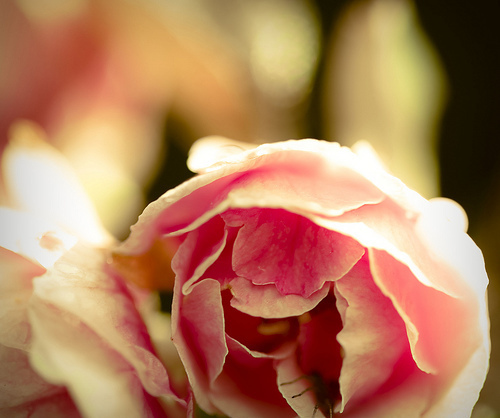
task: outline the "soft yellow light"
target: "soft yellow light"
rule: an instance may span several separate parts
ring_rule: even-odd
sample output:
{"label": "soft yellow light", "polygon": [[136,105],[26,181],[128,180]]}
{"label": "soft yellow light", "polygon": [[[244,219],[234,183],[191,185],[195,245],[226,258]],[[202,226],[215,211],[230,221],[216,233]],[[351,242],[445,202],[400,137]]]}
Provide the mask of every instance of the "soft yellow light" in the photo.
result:
{"label": "soft yellow light", "polygon": [[74,172],[62,155],[44,141],[42,131],[30,122],[19,122],[12,127],[11,134],[11,139],[2,156],[2,174],[7,196],[7,201],[10,207],[31,213],[38,217],[59,226],[71,234],[89,243],[100,244],[107,242],[110,238],[101,225],[98,217],[93,207]]}
{"label": "soft yellow light", "polygon": [[370,142],[392,173],[403,180],[406,184],[428,198],[439,195],[439,173],[436,154],[436,142],[440,117],[446,97],[446,78],[438,55],[419,22],[414,3],[410,0],[361,0],[348,4],[332,35],[325,74],[327,78],[324,111],[324,119],[327,124],[328,138],[349,146],[360,140],[366,140]]}
{"label": "soft yellow light", "polygon": [[87,5],[87,0],[16,0],[19,6],[28,18],[35,22],[42,23],[52,23],[56,21],[67,19],[77,16],[84,11]]}
{"label": "soft yellow light", "polygon": [[309,89],[316,66],[319,54],[320,43],[319,36],[319,26],[309,3],[301,1],[283,0],[279,1],[258,1],[252,4],[245,15],[243,29],[247,32],[250,48],[250,64],[254,78],[261,91],[276,103],[285,106],[292,106],[304,98]]}
{"label": "soft yellow light", "polygon": [[37,262],[45,268],[49,268],[68,250],[76,244],[77,238],[53,223],[31,213],[0,207],[0,246],[23,256]]}

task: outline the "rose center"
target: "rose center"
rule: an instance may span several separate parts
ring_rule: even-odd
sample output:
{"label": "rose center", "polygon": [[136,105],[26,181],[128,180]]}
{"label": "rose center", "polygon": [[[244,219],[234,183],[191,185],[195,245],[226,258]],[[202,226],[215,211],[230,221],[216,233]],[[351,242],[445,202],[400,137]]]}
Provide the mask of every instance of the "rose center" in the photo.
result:
{"label": "rose center", "polygon": [[342,363],[342,349],[336,337],[342,328],[342,321],[336,306],[336,299],[331,291],[314,309],[299,318],[299,326],[298,347],[296,353],[298,365],[311,384],[310,388],[315,394],[317,402],[316,406],[328,417],[336,402],[340,400],[339,380]]}
{"label": "rose center", "polygon": [[294,317],[290,318],[270,319],[255,317],[244,313],[234,308],[229,304],[232,297],[231,292],[227,289],[222,291],[222,298],[224,311],[225,327],[226,334],[247,347],[248,349],[265,353],[271,353],[280,347],[286,342],[295,340],[298,336],[299,326],[298,318]]}

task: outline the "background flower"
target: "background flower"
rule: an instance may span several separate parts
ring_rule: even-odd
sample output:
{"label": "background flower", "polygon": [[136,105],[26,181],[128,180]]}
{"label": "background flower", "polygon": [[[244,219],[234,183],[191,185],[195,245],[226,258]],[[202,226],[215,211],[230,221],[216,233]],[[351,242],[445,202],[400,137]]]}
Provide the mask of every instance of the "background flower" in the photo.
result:
{"label": "background flower", "polygon": [[[3,199],[11,207],[0,207],[0,282],[2,302],[0,312],[0,372],[3,384],[0,389],[0,409],[5,416],[100,416],[104,415],[151,416],[186,416],[186,401],[180,398],[189,396],[184,378],[176,376],[176,393],[171,387],[165,363],[174,358],[169,370],[176,371],[177,355],[162,349],[161,361],[158,352],[163,347],[155,346],[159,316],[158,306],[149,302],[150,293],[128,284],[118,275],[109,272],[107,260],[113,240],[100,224],[97,215],[66,160],[40,137],[41,133],[32,123],[23,123],[16,126],[13,139],[2,155],[2,179],[5,185]],[[35,188],[26,188],[26,183]]]}

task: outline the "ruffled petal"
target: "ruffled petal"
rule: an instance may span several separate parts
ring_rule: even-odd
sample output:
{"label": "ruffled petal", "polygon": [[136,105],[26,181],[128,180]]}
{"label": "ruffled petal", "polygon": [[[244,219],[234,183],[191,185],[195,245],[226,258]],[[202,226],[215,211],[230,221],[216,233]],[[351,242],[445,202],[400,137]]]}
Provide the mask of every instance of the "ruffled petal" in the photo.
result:
{"label": "ruffled petal", "polygon": [[216,164],[204,174],[197,176],[168,192],[147,207],[132,230],[131,235],[116,251],[121,254],[141,254],[149,248],[156,237],[166,234],[178,235],[196,228],[214,216],[232,207],[237,208],[260,207],[281,208],[298,213],[312,213],[323,216],[336,216],[367,204],[375,204],[383,200],[384,194],[372,180],[376,176],[349,149],[341,147],[337,144],[313,140],[299,140],[259,146],[255,149],[238,154],[229,160]]}
{"label": "ruffled petal", "polygon": [[306,218],[283,210],[252,209],[248,210],[226,212],[222,216],[229,225],[234,226],[242,225],[235,240],[233,252],[233,269],[238,276],[246,278],[256,285],[274,284],[282,295],[296,294],[306,298],[323,287],[325,282],[339,279],[364,255],[364,248],[351,238],[318,226]]}
{"label": "ruffled petal", "polygon": [[315,410],[317,401],[313,391],[311,389],[311,383],[304,374],[297,362],[296,356],[290,356],[282,360],[277,361],[275,366],[277,374],[277,381],[279,390],[284,398],[299,417],[320,416],[320,412],[315,414]]}
{"label": "ruffled petal", "polygon": [[[481,330],[478,326],[478,302],[472,298],[462,300],[451,297],[430,287],[422,285],[415,277],[407,266],[395,259],[387,252],[375,249],[370,249],[370,265],[375,282],[385,295],[389,297],[405,322],[407,329],[408,337],[416,363],[424,371],[430,373],[455,373],[462,368],[469,357],[477,348],[482,341]],[[460,350],[455,349],[460,346]]]}
{"label": "ruffled petal", "polygon": [[231,305],[232,296],[229,290],[222,291],[222,301],[223,305],[226,335],[241,344],[247,349],[253,352],[272,356],[276,358],[280,356],[276,352],[281,352],[283,348],[296,341],[299,330],[299,322],[297,317],[285,318],[274,318],[268,319],[257,316],[252,316],[242,312]]}
{"label": "ruffled petal", "polygon": [[294,316],[299,316],[312,309],[328,294],[330,287],[330,282],[325,283],[322,288],[312,294],[307,298],[295,294],[281,295],[274,284],[266,285],[254,285],[249,280],[241,278],[237,278],[229,282],[230,289],[233,296],[231,300],[231,306],[249,315],[265,318],[284,318]]}
{"label": "ruffled petal", "polygon": [[220,284],[214,279],[205,279],[193,285],[190,292],[184,296],[181,291],[182,281],[178,280],[175,285],[172,309],[172,338],[187,372],[195,397],[200,406],[208,413],[213,413],[217,412],[212,403],[209,396],[209,389],[222,370],[228,350],[225,339],[224,328],[224,320],[220,290]]}
{"label": "ruffled petal", "polygon": [[344,354],[339,382],[343,402],[338,406],[341,413],[351,399],[354,403],[372,394],[389,378],[397,361],[408,347],[405,324],[393,306],[391,300],[383,294],[375,284],[371,275],[367,258],[365,256],[348,274],[336,282],[334,286],[339,312],[343,321],[343,328],[336,337],[342,346]]}
{"label": "ruffled petal", "polygon": [[34,294],[30,303],[29,312],[34,337],[31,358],[33,366],[44,378],[53,383],[66,386],[82,412],[91,416],[105,415],[110,416],[155,416],[160,409],[158,402],[154,397],[163,397],[166,402],[183,402],[171,391],[166,369],[154,353],[145,325],[135,307],[131,296],[124,284],[104,271],[105,257],[103,252],[78,246],[64,256],[44,275],[34,280]]}
{"label": "ruffled petal", "polygon": [[226,246],[228,233],[224,226],[224,222],[219,217],[215,217],[195,230],[188,233],[172,261],[172,267],[176,275],[176,280],[182,283],[182,292],[187,295],[191,290],[193,286],[219,258]]}

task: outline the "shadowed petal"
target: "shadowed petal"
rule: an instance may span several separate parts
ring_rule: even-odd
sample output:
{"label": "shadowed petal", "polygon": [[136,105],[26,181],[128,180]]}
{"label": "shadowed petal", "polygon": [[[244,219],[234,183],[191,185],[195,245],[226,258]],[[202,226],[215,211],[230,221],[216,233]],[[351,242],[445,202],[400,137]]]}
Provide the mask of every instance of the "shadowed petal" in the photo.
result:
{"label": "shadowed petal", "polygon": [[257,356],[240,344],[232,339],[228,338],[229,353],[226,359],[224,371],[215,382],[212,390],[214,403],[229,416],[250,417],[263,417],[273,418],[277,417],[292,418],[295,414],[290,409],[278,389],[276,383],[276,372],[273,365],[273,360],[264,356]]}
{"label": "shadowed petal", "polygon": [[336,282],[334,287],[340,314],[343,320],[343,327],[337,337],[345,353],[339,382],[342,399],[340,409],[341,413],[351,398],[358,400],[373,393],[391,375],[394,365],[408,345],[404,323],[394,308],[390,299],[383,295],[379,288],[374,283],[370,273],[367,257],[364,257],[348,274]]}

